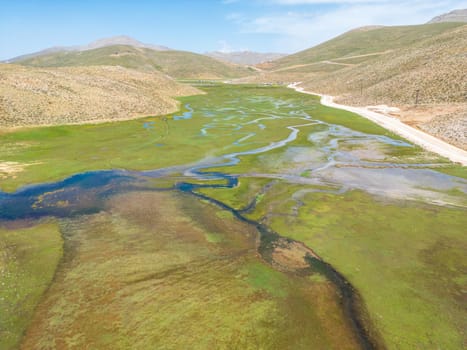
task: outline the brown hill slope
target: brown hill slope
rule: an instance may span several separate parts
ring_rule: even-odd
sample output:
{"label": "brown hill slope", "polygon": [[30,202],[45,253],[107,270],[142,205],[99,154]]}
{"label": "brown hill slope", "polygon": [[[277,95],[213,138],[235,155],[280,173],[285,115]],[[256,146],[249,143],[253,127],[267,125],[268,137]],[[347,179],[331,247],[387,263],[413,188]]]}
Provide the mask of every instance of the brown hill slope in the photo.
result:
{"label": "brown hill slope", "polygon": [[164,114],[174,112],[178,107],[178,102],[172,97],[201,93],[193,87],[178,83],[163,74],[156,72],[143,72],[121,67],[110,67],[106,66],[94,67],[42,68],[34,68],[8,64],[0,64],[0,127],[10,127],[42,125],[75,124],[129,119],[141,116]]}
{"label": "brown hill slope", "polygon": [[467,102],[467,24],[418,42],[408,47],[377,56],[363,62],[353,62],[334,71],[311,74],[304,85],[308,89],[328,94],[341,96],[340,101],[345,103],[358,104],[405,104],[424,103]]}
{"label": "brown hill slope", "polygon": [[339,96],[338,101],[345,104],[360,105],[373,105],[386,104],[400,107],[401,111],[397,116],[407,123],[419,127],[425,131],[461,148],[467,149],[467,75],[467,24],[421,41],[409,47],[375,57],[367,61],[343,67],[333,72],[308,74],[303,86],[309,90]]}
{"label": "brown hill slope", "polygon": [[421,41],[431,38],[456,28],[462,25],[461,23],[438,23],[436,24],[431,24],[404,26],[374,26],[358,28],[347,32],[337,37],[306,50],[279,59],[272,62],[266,69],[270,70],[287,69],[298,65],[311,64],[340,60],[346,60],[340,63],[360,63],[386,53],[410,47],[417,44]]}
{"label": "brown hill slope", "polygon": [[18,60],[14,63],[28,66],[43,67],[92,66],[100,65],[113,66],[119,66],[146,71],[159,71],[169,75],[175,78],[186,79],[219,79],[240,77],[251,74],[253,70],[249,70],[248,68],[220,61],[210,57],[194,53],[183,51],[170,50],[166,51],[156,51],[148,48],[136,47],[124,45],[116,45],[82,51],[71,51],[55,52],[35,57]]}
{"label": "brown hill slope", "polygon": [[340,101],[357,105],[378,104],[411,104],[415,102],[418,89],[420,103],[465,102],[466,66],[467,26],[459,23],[442,23],[436,24],[396,27],[382,27],[360,28],[346,33],[325,43],[301,52],[272,62],[268,65],[262,67],[262,72],[248,80],[283,82],[300,81],[304,82],[303,86],[310,90],[322,93],[341,96]]}
{"label": "brown hill slope", "polygon": [[75,51],[76,52],[112,46],[121,45],[131,46],[137,48],[148,48],[157,51],[166,51],[171,49],[165,46],[144,43],[125,35],[111,37],[98,39],[86,45],[68,46],[58,46],[52,47],[39,51],[26,54],[8,59],[3,63],[14,63],[30,59],[37,57],[54,53]]}
{"label": "brown hill slope", "polygon": [[467,149],[467,51],[467,25],[460,23],[438,23],[413,26],[359,28],[315,47],[270,63],[260,73],[248,81],[279,82],[303,81],[301,86],[310,91],[337,96],[340,103],[361,106],[385,104],[399,107],[402,111],[396,116],[408,124],[417,126],[426,131],[462,148]]}

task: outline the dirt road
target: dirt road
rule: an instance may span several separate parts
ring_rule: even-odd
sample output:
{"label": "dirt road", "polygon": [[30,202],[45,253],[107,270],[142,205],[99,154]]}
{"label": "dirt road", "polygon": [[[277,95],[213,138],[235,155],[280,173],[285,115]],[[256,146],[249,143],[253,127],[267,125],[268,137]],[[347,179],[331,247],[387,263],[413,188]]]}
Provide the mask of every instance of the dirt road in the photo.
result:
{"label": "dirt road", "polygon": [[299,82],[288,85],[288,87],[296,90],[296,91],[321,97],[321,103],[326,106],[337,108],[349,111],[360,115],[403,137],[427,150],[448,158],[454,162],[460,163],[465,166],[467,165],[467,152],[461,149],[447,143],[435,137],[401,122],[401,121],[395,118],[387,116],[383,114],[372,111],[364,107],[356,107],[338,104],[333,101],[333,96],[306,91],[301,87],[297,86],[301,83]]}

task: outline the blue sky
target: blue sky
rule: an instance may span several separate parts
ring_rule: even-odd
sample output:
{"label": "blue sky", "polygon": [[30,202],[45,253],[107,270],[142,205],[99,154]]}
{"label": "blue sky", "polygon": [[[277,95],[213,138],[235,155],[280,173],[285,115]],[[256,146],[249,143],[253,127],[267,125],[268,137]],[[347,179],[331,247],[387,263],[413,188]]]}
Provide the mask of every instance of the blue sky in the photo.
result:
{"label": "blue sky", "polygon": [[176,49],[203,52],[216,50],[229,51],[245,50],[282,52],[291,53],[310,47],[356,27],[375,24],[392,25],[424,23],[434,16],[458,8],[467,8],[467,0],[422,0],[250,0],[135,0],[131,1],[113,0],[64,0],[60,1],[0,0],[0,60],[54,46],[80,45],[104,37],[125,34],[144,42],[163,45]]}

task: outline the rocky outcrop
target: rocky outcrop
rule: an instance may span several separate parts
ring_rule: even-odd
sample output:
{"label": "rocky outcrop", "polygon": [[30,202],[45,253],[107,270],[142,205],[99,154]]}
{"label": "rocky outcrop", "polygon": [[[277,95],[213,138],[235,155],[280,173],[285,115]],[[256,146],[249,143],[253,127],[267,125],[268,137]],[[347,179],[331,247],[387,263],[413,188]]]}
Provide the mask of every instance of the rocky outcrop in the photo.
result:
{"label": "rocky outcrop", "polygon": [[462,113],[454,113],[442,116],[435,117],[428,122],[422,124],[418,126],[426,132],[442,139],[467,151],[467,110]]}

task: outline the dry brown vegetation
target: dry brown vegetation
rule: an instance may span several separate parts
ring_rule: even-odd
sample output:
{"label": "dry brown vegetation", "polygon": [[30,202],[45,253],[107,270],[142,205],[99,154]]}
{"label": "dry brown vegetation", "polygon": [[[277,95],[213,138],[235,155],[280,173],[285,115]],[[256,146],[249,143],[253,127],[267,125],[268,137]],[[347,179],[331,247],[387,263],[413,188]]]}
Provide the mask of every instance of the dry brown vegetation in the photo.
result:
{"label": "dry brown vegetation", "polygon": [[467,26],[462,26],[404,49],[386,53],[359,64],[348,66],[333,72],[319,73],[310,76],[304,85],[308,90],[340,96],[339,102],[357,105],[390,104],[394,105],[415,104],[418,89],[418,103],[425,103],[466,102],[467,82],[467,62],[465,49],[467,45]]}
{"label": "dry brown vegetation", "polygon": [[400,108],[399,112],[390,114],[391,116],[396,117],[405,123],[412,126],[417,127],[428,133],[438,137],[451,144],[463,149],[467,150],[467,103],[442,103],[438,104],[405,105]]}
{"label": "dry brown vegetation", "polygon": [[159,72],[143,72],[117,66],[46,68],[34,68],[8,64],[0,64],[0,127],[6,128],[24,126],[90,123],[130,119],[141,116],[166,114],[176,111],[179,103],[173,97],[197,94],[202,92],[192,87],[178,83],[169,77]]}
{"label": "dry brown vegetation", "polygon": [[445,26],[433,25],[398,27],[368,28],[364,31],[352,31],[321,45],[260,67],[262,71],[256,76],[241,81],[260,82],[287,82],[302,81],[301,85],[308,91],[337,96],[336,101],[342,104],[361,106],[385,104],[400,107],[401,113],[395,116],[406,122],[461,148],[467,149],[467,51],[467,25],[450,24]]}
{"label": "dry brown vegetation", "polygon": [[423,130],[431,134],[439,137],[452,144],[465,150],[467,150],[467,104],[463,104],[461,109],[451,113],[443,114],[438,115],[428,121],[418,125],[417,126]]}
{"label": "dry brown vegetation", "polygon": [[467,149],[467,76],[467,54],[464,50],[467,46],[467,26],[463,26],[452,31],[424,41],[413,47],[383,55],[368,62],[345,68],[329,73],[323,73],[310,76],[308,81],[304,84],[305,88],[311,91],[340,96],[337,100],[340,103],[354,105],[375,105],[379,104],[396,105],[402,109],[402,113],[396,116],[402,120],[463,149]]}
{"label": "dry brown vegetation", "polygon": [[243,66],[225,62],[203,55],[185,51],[177,51],[173,50],[165,51],[156,51],[151,49],[124,45],[115,45],[95,49],[78,52],[74,51],[58,52],[54,52],[38,56],[21,59],[14,62],[22,65],[38,67],[67,67],[90,66],[118,66],[145,71],[155,71],[164,73],[174,78],[181,79],[221,79],[242,77],[252,74],[253,70]]}

